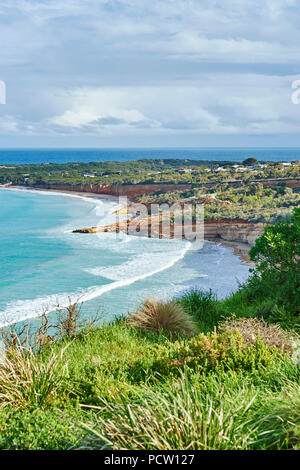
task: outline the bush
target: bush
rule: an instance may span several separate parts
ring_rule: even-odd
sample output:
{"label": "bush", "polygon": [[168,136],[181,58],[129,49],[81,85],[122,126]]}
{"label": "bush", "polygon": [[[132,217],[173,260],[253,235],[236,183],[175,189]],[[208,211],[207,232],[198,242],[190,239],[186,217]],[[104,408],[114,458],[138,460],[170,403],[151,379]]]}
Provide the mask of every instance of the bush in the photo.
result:
{"label": "bush", "polygon": [[51,409],[43,410],[39,409],[29,410],[5,408],[5,410],[0,410],[0,450],[56,450],[63,449],[68,450],[71,448],[78,447],[87,433],[74,423],[82,421],[85,417],[82,412],[74,409],[62,410],[52,407]]}
{"label": "bush", "polygon": [[232,332],[225,331],[221,333],[216,332],[205,334],[202,333],[186,341],[177,341],[167,346],[162,345],[158,346],[156,356],[145,366],[145,361],[137,361],[128,365],[129,377],[136,382],[150,379],[152,376],[164,380],[168,376],[178,377],[182,370],[192,370],[202,374],[206,374],[213,370],[218,371],[254,371],[263,372],[265,368],[273,366],[279,356],[278,350],[273,346],[265,345],[259,337],[255,340],[254,344],[248,344],[240,332],[236,330]]}
{"label": "bush", "polygon": [[179,304],[173,301],[163,302],[150,299],[147,299],[139,310],[129,316],[127,323],[130,326],[139,328],[141,331],[146,332],[158,333],[163,332],[169,334],[179,334],[191,336],[195,330],[194,324],[188,315]]}
{"label": "bush", "polygon": [[243,162],[244,165],[249,166],[260,164],[259,163],[257,159],[253,157],[248,157],[250,158],[245,159]]}
{"label": "bush", "polygon": [[219,331],[232,332],[238,330],[242,335],[247,344],[255,344],[255,343],[259,337],[265,345],[276,347],[277,351],[292,352],[293,348],[293,344],[296,339],[296,336],[288,332],[282,330],[279,325],[267,323],[263,320],[255,318],[237,318],[233,317],[219,324]]}
{"label": "bush", "polygon": [[274,294],[274,299],[278,304],[287,306],[289,311],[293,313],[299,324],[299,305],[300,283],[300,208],[295,208],[292,218],[285,222],[277,222],[275,225],[266,227],[262,236],[257,239],[255,245],[250,251],[250,257],[256,264],[252,283],[257,285],[261,284],[265,293]]}

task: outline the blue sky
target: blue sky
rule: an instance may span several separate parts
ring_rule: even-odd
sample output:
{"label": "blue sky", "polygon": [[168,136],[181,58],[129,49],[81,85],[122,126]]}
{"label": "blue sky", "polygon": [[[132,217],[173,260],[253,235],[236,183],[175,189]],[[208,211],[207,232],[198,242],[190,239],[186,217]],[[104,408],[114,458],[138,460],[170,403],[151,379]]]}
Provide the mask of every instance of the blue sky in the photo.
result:
{"label": "blue sky", "polygon": [[7,103],[0,105],[0,147],[58,147],[187,146],[300,146],[300,106],[291,103],[292,82],[300,78],[300,0],[294,0],[33,0],[0,0],[0,79],[7,84]]}

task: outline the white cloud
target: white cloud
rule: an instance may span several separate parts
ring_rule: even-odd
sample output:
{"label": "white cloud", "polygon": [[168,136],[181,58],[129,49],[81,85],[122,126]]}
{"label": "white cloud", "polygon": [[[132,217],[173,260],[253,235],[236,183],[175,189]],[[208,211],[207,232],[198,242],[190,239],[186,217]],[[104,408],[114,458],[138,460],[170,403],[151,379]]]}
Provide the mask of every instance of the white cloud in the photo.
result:
{"label": "white cloud", "polygon": [[220,75],[214,76],[209,74],[192,85],[122,87],[86,88],[68,90],[65,94],[61,93],[61,99],[64,104],[65,111],[48,119],[48,124],[71,130],[77,129],[79,133],[100,133],[109,131],[111,135],[119,136],[125,133],[139,134],[143,132],[153,135],[183,133],[240,134],[245,133],[256,134],[284,132],[282,133],[296,132],[300,124],[300,108],[291,103],[291,84],[294,77],[273,77],[257,75]]}
{"label": "white cloud", "polygon": [[277,42],[270,42],[251,40],[242,37],[225,39],[207,38],[202,36],[195,32],[185,32],[177,34],[172,41],[167,42],[160,44],[160,49],[178,58],[184,58],[190,60],[196,60],[216,62],[239,63],[239,64],[250,63],[290,63],[300,61],[300,47],[297,45],[284,46]]}
{"label": "white cloud", "polygon": [[18,124],[16,120],[13,116],[7,115],[3,115],[5,116],[0,116],[0,132],[1,134],[6,133],[12,134],[17,132],[18,130]]}
{"label": "white cloud", "polygon": [[84,88],[67,92],[64,98],[70,102],[71,109],[64,111],[62,115],[55,116],[49,119],[49,123],[62,127],[79,128],[90,125],[96,127],[123,125],[154,124],[154,121],[146,117],[140,110],[136,109],[136,105],[141,106],[140,100],[135,97],[137,90],[124,88],[106,88],[102,89],[92,88]]}
{"label": "white cloud", "polygon": [[[42,2],[35,0],[9,0],[2,7],[3,14],[10,14],[15,24],[12,30],[17,32],[17,37],[11,39],[13,48],[22,44],[22,37],[18,32],[24,30],[28,39],[23,44],[35,42],[36,46],[40,41],[31,41],[42,32],[43,38],[42,43],[46,43],[48,47],[67,45],[70,33],[72,39],[76,38],[83,42],[84,47],[99,45],[97,55],[105,55],[109,52],[136,55],[141,51],[151,51],[159,55],[174,55],[194,60],[215,61],[234,63],[253,63],[257,62],[280,63],[290,63],[299,60],[300,54],[298,23],[300,19],[299,8],[295,0],[267,0],[263,2],[256,0],[247,3],[243,0],[216,0],[212,2],[208,0],[191,0],[183,2],[182,0],[153,0],[149,2],[145,0],[72,0],[46,0]],[[31,27],[31,34],[26,30]]]}
{"label": "white cloud", "polygon": [[7,0],[0,3],[1,79],[7,83],[8,99],[0,121],[1,132],[38,135],[101,135],[122,136],[126,135],[153,136],[164,135],[172,135],[176,146],[176,135],[205,134],[259,134],[300,133],[300,106],[291,105],[291,81],[296,78],[291,76],[300,60],[300,9],[297,0],[253,0],[249,2],[242,0],[117,0]]}

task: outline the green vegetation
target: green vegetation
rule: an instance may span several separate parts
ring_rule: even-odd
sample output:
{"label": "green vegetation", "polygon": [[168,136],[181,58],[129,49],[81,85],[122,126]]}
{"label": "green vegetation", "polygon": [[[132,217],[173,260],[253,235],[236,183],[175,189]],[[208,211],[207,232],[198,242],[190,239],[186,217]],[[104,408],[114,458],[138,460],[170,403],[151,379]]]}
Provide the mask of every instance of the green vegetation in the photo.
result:
{"label": "green vegetation", "polygon": [[300,289],[300,208],[295,208],[291,218],[287,223],[279,222],[272,226],[266,227],[264,233],[256,242],[255,246],[250,249],[250,258],[255,262],[257,267],[253,278],[253,282],[257,282],[258,277],[261,285],[270,289],[273,297],[281,308],[285,308],[291,316],[298,311],[299,307]]}
{"label": "green vegetation", "polygon": [[27,187],[37,187],[46,188],[52,185],[56,186],[75,186],[80,191],[83,184],[87,190],[92,187],[103,186],[159,184],[177,185],[167,193],[162,189],[151,194],[136,197],[135,202],[149,203],[156,202],[172,204],[178,202],[196,202],[203,203],[205,207],[205,216],[206,220],[219,219],[243,219],[255,222],[273,222],[279,220],[285,220],[291,215],[293,207],[298,206],[300,202],[299,183],[289,186],[289,180],[300,178],[299,161],[288,163],[259,163],[254,157],[250,157],[241,164],[230,162],[199,161],[174,159],[156,160],[141,159],[137,161],[121,162],[102,162],[55,164],[50,163],[19,165],[0,165],[0,185],[21,185]]}
{"label": "green vegetation", "polygon": [[258,165],[259,163],[257,159],[252,157],[248,158],[243,161],[243,164],[247,166]]}
{"label": "green vegetation", "polygon": [[179,304],[174,301],[162,302],[151,299],[147,299],[141,307],[141,308],[129,316],[128,321],[128,325],[135,327],[144,332],[160,333],[162,331],[166,334],[179,334],[190,336],[195,332],[195,327],[190,317]]}
{"label": "green vegetation", "polygon": [[289,221],[267,228],[252,250],[250,255],[257,265],[249,280],[227,299],[218,300],[212,292],[202,292],[195,289],[168,303],[147,301],[129,319],[120,318],[109,324],[86,326],[78,330],[80,323],[76,308],[72,306],[59,318],[58,337],[48,335],[48,326],[43,318],[30,347],[27,336],[17,339],[12,330],[4,335],[7,356],[0,366],[0,449],[68,449],[73,448],[96,449],[110,448],[115,449],[300,449],[300,365],[299,258],[299,208]]}
{"label": "green vegetation", "polygon": [[171,205],[179,201],[186,203],[200,203],[204,205],[204,212],[205,220],[228,219],[241,219],[253,222],[264,222],[268,223],[280,220],[285,220],[291,216],[294,207],[300,206],[300,193],[296,189],[288,188],[285,184],[281,183],[272,187],[264,187],[262,183],[246,183],[241,186],[234,186],[224,183],[209,189],[206,188],[204,192],[197,187],[187,191],[157,192],[151,195],[146,195],[135,198],[136,201],[144,204],[159,203],[167,203]]}
{"label": "green vegetation", "polygon": [[93,162],[85,163],[79,162],[60,164],[54,163],[12,165],[0,165],[0,184],[10,183],[24,185],[70,184],[74,185],[83,184],[105,185],[110,184],[137,184],[164,183],[175,184],[188,183],[196,186],[203,184],[240,181],[244,183],[250,180],[279,179],[286,179],[299,177],[299,160],[286,164],[280,162],[276,163],[259,163],[255,158],[250,165],[246,162],[238,164],[228,161],[205,161],[170,159],[141,159],[136,161],[120,162],[115,161],[103,162]]}

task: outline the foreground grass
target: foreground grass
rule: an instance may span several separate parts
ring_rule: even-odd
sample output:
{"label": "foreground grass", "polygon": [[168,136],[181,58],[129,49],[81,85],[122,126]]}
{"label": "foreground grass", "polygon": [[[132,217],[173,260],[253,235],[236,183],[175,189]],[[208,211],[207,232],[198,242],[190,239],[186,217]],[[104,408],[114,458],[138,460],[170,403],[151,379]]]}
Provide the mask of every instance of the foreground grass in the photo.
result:
{"label": "foreground grass", "polygon": [[80,334],[74,339],[66,338],[59,342],[44,347],[37,357],[38,364],[48,364],[54,357],[61,362],[59,367],[65,372],[59,376],[59,389],[54,389],[45,400],[39,397],[40,385],[38,381],[32,389],[28,399],[28,391],[18,388],[18,393],[26,395],[24,401],[2,399],[0,413],[0,449],[69,449],[76,448],[99,449],[103,448],[124,449],[290,449],[299,447],[300,423],[300,378],[299,367],[287,356],[269,349],[258,352],[265,361],[265,365],[246,367],[242,356],[228,368],[220,364],[207,369],[179,364],[176,373],[169,373],[168,365],[165,373],[156,367],[159,359],[173,356],[192,340],[161,334],[142,333],[137,328],[129,328],[124,319]]}
{"label": "foreground grass", "polygon": [[300,276],[300,210],[296,208],[291,220],[267,228],[250,253],[256,263],[256,270],[246,283],[225,300],[218,301],[212,292],[190,291],[180,298],[167,302],[148,300],[128,319],[118,319],[111,324],[83,328],[76,305],[71,306],[59,314],[56,325],[50,329],[47,316],[43,315],[33,337],[33,346],[27,334],[23,338],[14,331],[1,330],[6,347],[6,358],[0,365],[0,449],[115,449],[204,450],[300,449],[300,351],[299,342],[300,320],[299,310]]}

